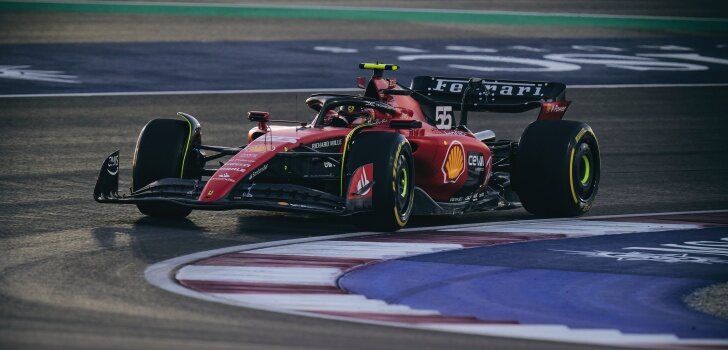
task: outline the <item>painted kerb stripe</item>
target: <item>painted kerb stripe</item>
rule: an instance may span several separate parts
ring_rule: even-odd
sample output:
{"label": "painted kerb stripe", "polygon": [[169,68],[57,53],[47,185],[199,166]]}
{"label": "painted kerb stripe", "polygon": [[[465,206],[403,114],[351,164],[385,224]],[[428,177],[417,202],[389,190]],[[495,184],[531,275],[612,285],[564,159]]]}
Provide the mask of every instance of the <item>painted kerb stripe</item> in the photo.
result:
{"label": "painted kerb stripe", "polygon": [[526,12],[482,11],[390,8],[332,7],[261,6],[251,5],[170,3],[122,2],[86,1],[0,1],[0,11],[40,11],[90,13],[115,13],[165,15],[243,17],[286,18],[308,19],[400,21],[417,22],[469,24],[548,26],[575,27],[603,27],[681,31],[679,30],[721,32],[728,31],[728,20],[715,18],[708,19],[680,17],[632,16],[582,14],[571,14],[567,13],[549,14]]}
{"label": "painted kerb stripe", "polygon": [[[256,290],[243,293],[234,290],[201,292],[186,288],[174,282],[173,274],[183,274],[184,269],[217,268],[236,270],[242,267],[227,266],[187,265],[196,261],[217,255],[235,252],[260,253],[270,258],[271,248],[279,253],[298,247],[300,256],[307,256],[317,246],[327,252],[331,245],[346,247],[358,252],[365,248],[375,254],[380,254],[381,243],[357,236],[377,237],[376,233],[358,233],[261,243],[220,249],[175,258],[152,265],[145,272],[145,277],[150,283],[169,291],[201,299],[256,309],[280,312],[290,314],[407,328],[428,329],[451,332],[567,342],[654,347],[725,347],[728,343],[723,339],[680,339],[671,334],[625,334],[613,329],[573,329],[560,325],[546,325],[490,324],[462,318],[443,317],[433,310],[418,310],[350,294],[333,295],[318,291],[296,294]],[[596,234],[618,234],[639,231],[658,231],[693,228],[700,224],[692,221],[642,222],[641,217],[672,215],[725,213],[725,210],[714,211],[649,214],[590,217],[586,219],[546,219],[458,225],[437,227],[445,241],[428,239],[429,235],[421,236],[415,235],[410,242],[392,242],[398,251],[407,246],[413,247],[402,251],[404,256],[445,248],[463,249],[459,244],[445,244],[453,231],[469,227],[471,232],[476,228],[489,228],[496,232],[509,232],[516,228],[525,232],[532,232],[532,227],[555,228],[563,229],[568,222],[587,227]],[[289,287],[299,283],[298,273],[282,273],[272,281]],[[321,282],[331,283],[327,270],[324,275],[312,269],[317,285]],[[435,227],[410,228],[402,231],[431,231]],[[621,218],[636,220],[600,222],[593,220]],[[280,267],[276,265],[275,269],[292,272],[301,267]],[[205,274],[196,277],[207,279]],[[586,235],[583,231],[575,236]],[[287,254],[279,256],[289,259]],[[544,239],[549,238],[539,235],[535,235]]]}

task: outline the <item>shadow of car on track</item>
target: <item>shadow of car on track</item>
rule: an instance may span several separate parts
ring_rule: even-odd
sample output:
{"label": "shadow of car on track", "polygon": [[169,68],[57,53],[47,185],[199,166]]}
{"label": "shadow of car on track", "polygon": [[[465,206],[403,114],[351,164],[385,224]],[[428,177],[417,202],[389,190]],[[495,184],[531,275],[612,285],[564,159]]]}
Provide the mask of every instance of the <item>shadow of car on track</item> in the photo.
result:
{"label": "shadow of car on track", "polygon": [[[152,263],[178,256],[206,250],[261,242],[331,235],[363,231],[352,223],[351,217],[323,216],[249,211],[245,211],[243,215],[229,217],[224,220],[214,216],[200,216],[187,219],[163,219],[148,217],[140,217],[129,226],[125,225],[102,226],[92,229],[91,234],[99,246],[107,250],[131,249],[133,255],[146,263]],[[534,217],[523,210],[504,212],[475,213],[461,216],[429,216],[413,217],[409,227],[419,227],[463,224],[481,222],[528,219]]]}
{"label": "shadow of car on track", "polygon": [[114,226],[100,227],[93,229],[91,233],[99,245],[109,250],[122,249],[116,244],[118,240],[128,239],[134,256],[146,262],[150,263],[202,250],[211,249],[241,244],[239,240],[213,238],[201,227],[190,220],[170,220],[142,217],[134,222],[130,228]]}

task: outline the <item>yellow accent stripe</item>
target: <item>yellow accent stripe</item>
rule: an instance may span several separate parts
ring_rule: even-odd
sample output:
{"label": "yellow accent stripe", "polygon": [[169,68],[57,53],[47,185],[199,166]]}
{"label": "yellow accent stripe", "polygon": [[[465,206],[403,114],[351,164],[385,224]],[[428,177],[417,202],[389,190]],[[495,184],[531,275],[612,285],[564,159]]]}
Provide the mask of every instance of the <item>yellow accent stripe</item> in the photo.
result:
{"label": "yellow accent stripe", "polygon": [[573,163],[575,150],[575,146],[571,152],[569,170],[569,183],[572,196],[574,202],[578,204],[577,196],[576,196],[573,179]]}
{"label": "yellow accent stripe", "polygon": [[344,147],[342,151],[341,165],[340,184],[340,196],[344,196],[345,179],[344,175],[345,171],[345,160],[349,147],[351,138],[362,128],[373,126],[370,124],[363,124],[353,128],[346,136],[344,142]]}
{"label": "yellow accent stripe", "polygon": [[399,66],[391,64],[368,63],[362,63],[358,66],[362,69],[375,70],[391,70],[393,71],[398,70]]}
{"label": "yellow accent stripe", "polygon": [[191,141],[192,133],[192,126],[189,120],[182,115],[182,114],[178,113],[177,115],[186,121],[188,125],[189,131],[188,138],[186,143],[182,161],[182,166],[181,171],[180,178],[183,178],[184,170],[185,166],[185,162],[189,148],[189,145]]}

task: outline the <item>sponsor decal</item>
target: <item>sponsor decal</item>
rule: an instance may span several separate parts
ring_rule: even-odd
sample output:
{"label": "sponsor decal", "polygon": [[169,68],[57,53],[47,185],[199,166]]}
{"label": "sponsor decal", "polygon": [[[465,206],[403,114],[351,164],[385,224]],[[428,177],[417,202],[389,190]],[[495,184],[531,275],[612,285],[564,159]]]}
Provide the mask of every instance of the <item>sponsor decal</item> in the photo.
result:
{"label": "sponsor decal", "polygon": [[356,190],[355,194],[363,196],[367,195],[371,190],[371,181],[368,176],[366,170],[366,168],[363,168],[362,174],[360,179],[357,181]]}
{"label": "sponsor decal", "polygon": [[268,169],[269,164],[264,164],[264,165],[250,173],[249,178],[247,179],[251,180],[258,175]]}
{"label": "sponsor decal", "polygon": [[334,146],[341,146],[343,139],[330,139],[332,140],[328,140],[317,142],[312,143],[310,147],[314,149],[325,148],[326,148]]}
{"label": "sponsor decal", "polygon": [[565,112],[565,111],[567,107],[565,106],[560,106],[555,104],[551,104],[548,111],[550,113],[558,113]]}
{"label": "sponsor decal", "polygon": [[474,152],[468,152],[468,166],[470,167],[479,168],[483,168],[485,164],[483,154]]}
{"label": "sponsor decal", "polygon": [[443,180],[444,183],[455,183],[465,171],[465,154],[463,146],[459,141],[452,141],[448,149],[441,169],[444,177]]}
{"label": "sponsor decal", "polygon": [[[247,168],[251,166],[251,163],[245,162],[240,162],[239,160],[241,159],[236,159],[237,161],[232,160],[225,163],[224,166],[227,167],[234,167]],[[248,160],[243,160],[246,161]]]}
{"label": "sponsor decal", "polygon": [[240,172],[244,172],[247,170],[244,168],[232,167],[228,167],[226,166],[218,169],[218,171],[227,171]]}
{"label": "sponsor decal", "polygon": [[450,201],[454,202],[467,201],[476,201],[483,198],[478,196],[478,192],[487,181],[486,167],[491,158],[489,157],[486,161],[484,154],[479,152],[467,152],[467,176],[463,185],[453,196]]}
{"label": "sponsor decal", "polygon": [[271,137],[267,139],[276,142],[296,143],[298,142],[298,138],[293,137],[281,136],[271,136]]}
{"label": "sponsor decal", "polygon": [[207,198],[209,198],[214,194],[214,190],[209,190],[206,195]]}
{"label": "sponsor decal", "polygon": [[436,79],[435,86],[430,89],[443,92],[447,91],[448,92],[458,93],[462,92],[464,87],[468,82],[467,80],[442,79],[441,79]]}
{"label": "sponsor decal", "polygon": [[610,258],[615,259],[618,261],[646,261],[668,263],[683,263],[714,264],[728,264],[728,260],[714,257],[706,257],[692,256],[686,253],[680,254],[673,253],[659,254],[633,251],[629,252],[616,252],[595,250],[593,251],[581,251],[555,250],[554,251],[564,252],[573,255],[579,255],[596,258]]}
{"label": "sponsor decal", "polygon": [[242,197],[247,198],[253,198],[253,194],[251,193],[252,189],[255,185],[254,183],[249,187],[248,188],[246,192],[242,194]]}
{"label": "sponsor decal", "polygon": [[115,154],[108,157],[107,164],[107,171],[111,176],[116,175],[118,174],[119,166],[119,154]]}
{"label": "sponsor decal", "polygon": [[259,152],[248,152],[244,150],[244,151],[239,152],[235,157],[235,160],[243,161],[247,161],[244,159],[240,159],[243,158],[257,158]]}
{"label": "sponsor decal", "polygon": [[368,163],[357,168],[351,178],[349,185],[347,198],[350,200],[367,199],[371,199],[373,192],[372,188],[373,186],[373,163]]}
{"label": "sponsor decal", "polygon": [[383,110],[389,113],[394,113],[396,110],[391,106],[385,103],[380,102],[376,101],[365,101],[364,104],[369,107],[372,107]]}
{"label": "sponsor decal", "polygon": [[243,152],[254,153],[258,153],[275,150],[275,146],[269,144],[259,143],[257,144],[252,144],[247,146],[243,151]]}
{"label": "sponsor decal", "polygon": [[445,134],[452,135],[458,135],[462,136],[469,135],[471,134],[458,130],[454,130],[450,129],[452,130],[443,130],[441,131]]}
{"label": "sponsor decal", "polygon": [[225,178],[215,177],[216,178],[211,178],[210,181],[224,181],[233,183],[237,181],[234,180],[229,178]]}
{"label": "sponsor decal", "polygon": [[217,176],[220,178],[230,178],[230,175],[228,173],[224,173]]}
{"label": "sponsor decal", "polygon": [[[480,90],[486,91],[493,95],[508,96],[542,96],[542,88],[540,84],[528,83],[501,83],[494,81],[483,81]],[[468,80],[450,79],[436,79],[433,86],[429,89],[434,91],[456,93],[462,93],[465,87],[468,83]]]}
{"label": "sponsor decal", "polygon": [[690,241],[677,244],[661,244],[656,247],[625,247],[623,252],[616,252],[596,250],[592,251],[553,250],[555,251],[564,252],[568,254],[597,258],[611,258],[620,261],[649,261],[667,263],[685,263],[714,264],[728,264],[728,247],[728,237],[724,237],[717,241]]}

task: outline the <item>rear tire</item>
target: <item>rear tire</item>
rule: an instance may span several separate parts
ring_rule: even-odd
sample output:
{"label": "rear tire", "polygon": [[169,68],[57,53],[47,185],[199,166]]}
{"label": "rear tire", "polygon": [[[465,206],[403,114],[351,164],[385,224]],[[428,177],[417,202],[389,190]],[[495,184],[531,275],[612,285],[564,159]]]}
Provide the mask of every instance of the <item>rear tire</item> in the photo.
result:
{"label": "rear tire", "polygon": [[537,121],[531,124],[524,130],[519,143],[513,177],[514,187],[525,209],[533,214],[541,216],[562,217],[579,216],[589,211],[597,194],[600,177],[600,157],[598,144],[592,129],[585,123],[573,121],[561,120],[557,121]]}
{"label": "rear tire", "polygon": [[405,227],[410,217],[414,202],[414,161],[410,144],[405,137],[397,133],[387,132],[363,132],[357,136],[352,143],[347,163],[347,173],[351,174],[360,166],[371,163],[373,164],[374,172],[372,190],[373,190],[372,211],[355,216],[355,223],[364,229],[379,231],[395,231]]}
{"label": "rear tire", "polygon": [[[139,136],[133,160],[132,190],[136,191],[155,181],[166,178],[183,178],[183,161],[187,154],[190,133],[189,126],[185,121],[168,119],[154,119],[145,126]],[[137,208],[143,214],[154,217],[167,218],[183,218],[189,215],[193,209],[169,203],[151,203],[138,203]]]}

